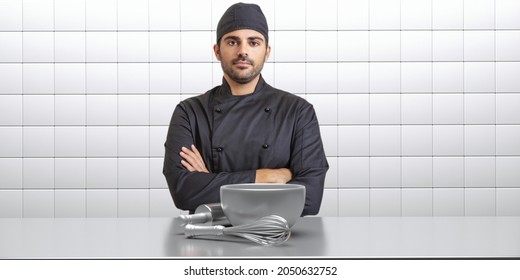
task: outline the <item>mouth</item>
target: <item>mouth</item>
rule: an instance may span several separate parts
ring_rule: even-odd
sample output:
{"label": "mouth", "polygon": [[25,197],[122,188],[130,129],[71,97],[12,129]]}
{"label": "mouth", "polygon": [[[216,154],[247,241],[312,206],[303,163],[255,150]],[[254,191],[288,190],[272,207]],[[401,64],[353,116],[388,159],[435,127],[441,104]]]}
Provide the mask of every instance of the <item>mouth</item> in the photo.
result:
{"label": "mouth", "polygon": [[233,61],[233,65],[237,65],[239,67],[245,67],[252,66],[252,61],[251,61],[247,59],[236,59]]}

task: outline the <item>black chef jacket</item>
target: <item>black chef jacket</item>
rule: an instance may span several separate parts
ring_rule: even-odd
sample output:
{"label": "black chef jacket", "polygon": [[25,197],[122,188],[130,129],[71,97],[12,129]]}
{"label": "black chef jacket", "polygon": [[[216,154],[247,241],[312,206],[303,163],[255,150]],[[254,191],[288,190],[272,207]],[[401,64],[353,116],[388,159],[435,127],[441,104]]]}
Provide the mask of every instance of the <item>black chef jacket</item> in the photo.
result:
{"label": "black chef jacket", "polygon": [[[177,208],[192,211],[201,204],[220,202],[220,186],[227,184],[242,183],[255,183],[256,169],[269,168],[289,168],[293,174],[293,178],[289,183],[300,184],[306,186],[306,202],[302,215],[317,214],[321,204],[325,177],[328,167],[320,135],[319,126],[313,106],[301,97],[270,87],[261,76],[253,94],[242,96],[233,96],[227,83],[224,78],[222,86],[218,86],[201,95],[187,99],[178,104],[173,113],[165,145],[164,173],[173,199]],[[191,172],[182,166],[179,153],[183,146],[189,148],[193,143],[200,152],[209,173]]]}

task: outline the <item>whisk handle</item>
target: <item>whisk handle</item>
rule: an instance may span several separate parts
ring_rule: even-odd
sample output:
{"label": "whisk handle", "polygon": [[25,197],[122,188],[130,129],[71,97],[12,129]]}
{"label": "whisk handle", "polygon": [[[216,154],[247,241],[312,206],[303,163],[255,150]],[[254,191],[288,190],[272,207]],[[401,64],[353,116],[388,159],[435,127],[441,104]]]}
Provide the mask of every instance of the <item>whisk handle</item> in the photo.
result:
{"label": "whisk handle", "polygon": [[191,224],[187,224],[184,230],[185,235],[188,237],[192,237],[204,235],[210,235],[214,236],[223,235],[223,231],[225,227],[221,225],[211,226],[204,226]]}

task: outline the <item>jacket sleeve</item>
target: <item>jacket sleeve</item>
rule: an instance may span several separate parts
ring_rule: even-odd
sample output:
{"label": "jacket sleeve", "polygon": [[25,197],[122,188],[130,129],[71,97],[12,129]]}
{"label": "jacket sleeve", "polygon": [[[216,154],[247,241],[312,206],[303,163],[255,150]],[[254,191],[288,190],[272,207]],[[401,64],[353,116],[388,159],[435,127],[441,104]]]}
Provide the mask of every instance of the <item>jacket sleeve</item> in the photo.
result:
{"label": "jacket sleeve", "polygon": [[[175,109],[171,120],[165,144],[165,154],[163,170],[172,198],[177,208],[184,210],[194,211],[201,204],[220,202],[220,186],[227,184],[242,183],[251,183],[255,181],[255,170],[250,170],[234,172],[207,173],[199,172],[191,172],[182,166],[180,154],[181,147],[190,147],[191,143],[197,146],[196,136],[192,130],[192,125],[185,107],[179,104]],[[205,160],[206,165],[209,163]]]}
{"label": "jacket sleeve", "polygon": [[314,215],[318,214],[321,204],[324,188],[324,184],[326,173],[329,167],[325,154],[320,134],[320,130],[317,118],[314,109],[309,103],[308,106],[301,111],[296,124],[296,131],[292,142],[291,163],[291,170],[293,173],[293,179],[288,183],[300,184],[306,186],[306,201],[302,216],[309,215]]}

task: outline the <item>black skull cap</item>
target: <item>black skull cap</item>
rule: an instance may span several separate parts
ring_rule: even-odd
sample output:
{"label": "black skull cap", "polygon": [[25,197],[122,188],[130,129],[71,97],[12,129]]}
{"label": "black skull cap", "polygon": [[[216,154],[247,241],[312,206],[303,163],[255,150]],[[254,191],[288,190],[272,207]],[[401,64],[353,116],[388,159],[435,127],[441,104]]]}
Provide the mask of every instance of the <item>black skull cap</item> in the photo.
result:
{"label": "black skull cap", "polygon": [[268,27],[266,19],[260,7],[256,4],[236,3],[229,7],[218,22],[217,31],[217,42],[219,42],[224,35],[230,32],[241,29],[249,29],[257,31],[263,35],[267,45],[268,39]]}

